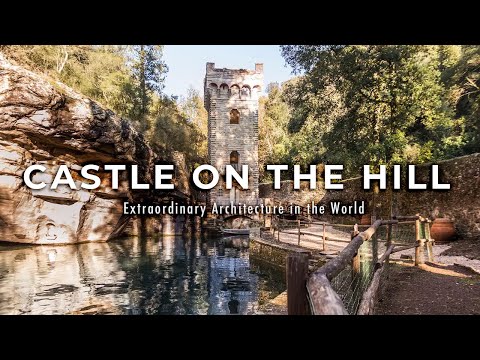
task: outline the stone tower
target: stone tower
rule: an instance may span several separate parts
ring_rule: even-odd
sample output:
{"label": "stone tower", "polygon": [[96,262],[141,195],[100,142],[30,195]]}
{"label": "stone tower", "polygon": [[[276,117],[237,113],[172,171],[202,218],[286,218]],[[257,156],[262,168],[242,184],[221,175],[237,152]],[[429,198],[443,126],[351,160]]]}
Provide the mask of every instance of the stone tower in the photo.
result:
{"label": "stone tower", "polygon": [[[205,106],[208,112],[208,145],[209,161],[212,166],[216,167],[221,175],[218,185],[210,191],[209,202],[215,202],[220,205],[227,205],[231,202],[254,205],[258,203],[258,99],[263,89],[263,64],[255,64],[255,70],[235,69],[216,69],[214,63],[207,63],[204,90]],[[241,172],[241,165],[249,165],[249,190],[242,190],[239,186],[227,191],[225,187],[225,168],[226,164],[231,164]]]}

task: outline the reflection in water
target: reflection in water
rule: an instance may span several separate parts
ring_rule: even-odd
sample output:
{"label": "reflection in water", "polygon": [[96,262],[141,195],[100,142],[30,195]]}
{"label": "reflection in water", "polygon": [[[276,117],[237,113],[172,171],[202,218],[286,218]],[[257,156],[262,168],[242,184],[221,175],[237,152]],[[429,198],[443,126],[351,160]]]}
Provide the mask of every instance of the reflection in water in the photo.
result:
{"label": "reflection in water", "polygon": [[43,246],[22,246],[0,245],[0,314],[62,314],[66,313],[139,314],[255,314],[260,305],[286,289],[282,272],[262,264],[253,263],[249,256],[245,238],[226,238],[214,240],[186,239],[179,237],[142,239],[132,238],[106,243],[96,243],[57,247]]}

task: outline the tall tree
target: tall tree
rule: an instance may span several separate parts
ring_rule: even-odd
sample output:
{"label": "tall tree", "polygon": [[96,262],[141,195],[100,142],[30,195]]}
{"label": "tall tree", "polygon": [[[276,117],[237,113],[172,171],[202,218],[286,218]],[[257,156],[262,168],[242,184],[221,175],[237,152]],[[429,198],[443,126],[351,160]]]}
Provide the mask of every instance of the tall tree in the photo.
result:
{"label": "tall tree", "polygon": [[290,140],[288,134],[288,124],[290,117],[290,110],[287,104],[282,97],[282,90],[278,83],[272,83],[267,86],[268,96],[260,98],[259,103],[259,169],[261,181],[269,181],[270,172],[265,172],[265,164],[285,163],[289,163]]}
{"label": "tall tree", "polygon": [[160,96],[163,88],[165,75],[168,70],[167,66],[163,60],[163,46],[159,45],[134,45],[129,48],[130,66],[135,85],[136,100],[132,116],[140,121],[141,129],[145,131],[148,127],[148,122],[147,117],[149,112],[149,108],[155,95]]}
{"label": "tall tree", "polygon": [[207,153],[208,119],[208,114],[204,106],[203,99],[200,95],[198,90],[191,87],[187,90],[187,96],[179,101],[179,106],[187,122],[193,126],[198,134],[198,142],[196,145],[199,157],[206,159]]}
{"label": "tall tree", "polygon": [[361,164],[389,164],[407,161],[426,161],[443,156],[446,144],[456,144],[452,137],[453,120],[452,114],[442,101],[445,89],[441,80],[439,47],[434,46],[282,46],[282,53],[288,63],[297,71],[305,74],[291,92],[292,105],[300,108],[300,119],[294,130],[298,131],[313,122],[322,123],[317,128],[325,149],[322,155],[324,161],[345,163],[348,172],[357,173]]}
{"label": "tall tree", "polygon": [[453,54],[444,72],[444,78],[445,82],[449,88],[449,99],[454,107],[456,116],[462,123],[464,131],[464,144],[461,149],[451,155],[461,155],[476,152],[480,152],[480,46],[476,45],[469,45],[465,46],[451,46],[448,48],[454,48]]}
{"label": "tall tree", "polygon": [[187,94],[185,98],[181,98],[178,104],[188,120],[197,126],[202,133],[207,137],[208,114],[204,106],[203,99],[200,95],[198,90],[197,90],[192,87],[187,88]]}
{"label": "tall tree", "polygon": [[206,138],[199,129],[185,114],[180,108],[174,99],[170,97],[163,96],[162,98],[156,98],[151,106],[152,130],[149,134],[149,140],[158,153],[163,153],[167,154],[173,150],[181,152],[185,154],[190,164],[195,163],[202,163],[206,154]]}

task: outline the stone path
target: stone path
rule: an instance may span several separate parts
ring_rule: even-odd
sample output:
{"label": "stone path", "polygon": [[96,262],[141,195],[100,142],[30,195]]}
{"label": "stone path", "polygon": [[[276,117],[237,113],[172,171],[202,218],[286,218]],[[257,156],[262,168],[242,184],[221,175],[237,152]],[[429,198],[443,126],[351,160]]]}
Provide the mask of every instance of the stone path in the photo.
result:
{"label": "stone path", "polygon": [[[464,256],[460,256],[442,255],[442,253],[449,249],[452,246],[448,245],[435,245],[433,249],[435,260],[435,262],[447,265],[458,265],[466,267],[480,274],[480,260],[474,259],[470,259]],[[391,259],[400,260],[401,256],[402,255],[414,257],[415,249],[409,249],[392,254]]]}

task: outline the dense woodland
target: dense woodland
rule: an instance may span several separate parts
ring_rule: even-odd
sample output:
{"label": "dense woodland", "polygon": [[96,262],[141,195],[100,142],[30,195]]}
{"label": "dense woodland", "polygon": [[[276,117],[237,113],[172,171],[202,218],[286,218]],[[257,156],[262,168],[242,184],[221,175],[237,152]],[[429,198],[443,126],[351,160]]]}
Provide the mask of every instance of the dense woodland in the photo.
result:
{"label": "dense woodland", "polygon": [[[259,151],[261,180],[268,181],[270,174],[263,172],[264,164],[307,164],[344,163],[346,176],[358,175],[363,164],[393,164],[430,162],[480,151],[480,46],[386,46],[295,46],[281,46],[282,56],[298,75],[284,84],[268,84],[266,96],[260,100],[259,123]],[[129,119],[158,152],[180,151],[185,153],[191,165],[206,162],[207,116],[200,93],[191,88],[185,98],[174,98],[163,93],[163,84],[169,70],[162,57],[163,46],[153,45],[119,46],[42,46],[1,46],[0,50],[11,60],[63,82],[113,110],[123,117]]]}
{"label": "dense woodland", "polygon": [[[381,45],[377,46],[282,46],[281,51],[285,60],[300,75],[282,86],[279,97],[277,93],[268,96],[263,122],[279,123],[283,130],[276,129],[276,137],[269,140],[273,147],[262,145],[263,158],[267,161],[279,161],[289,163],[336,163],[345,165],[345,173],[350,176],[359,175],[363,164],[393,164],[430,162],[480,151],[480,46],[432,46]],[[287,133],[289,141],[283,141]],[[265,148],[270,151],[266,156]]]}

